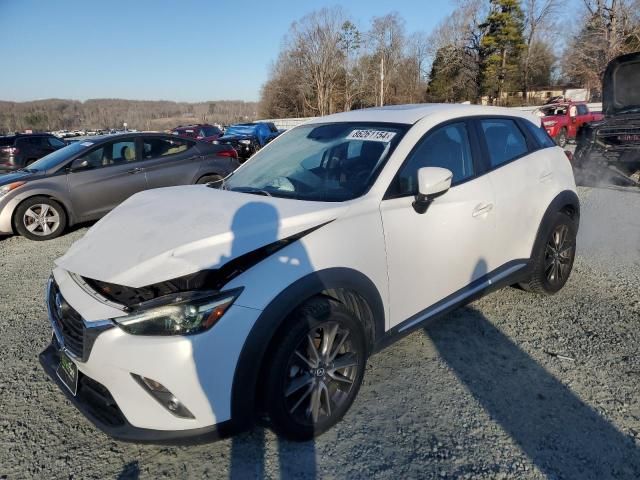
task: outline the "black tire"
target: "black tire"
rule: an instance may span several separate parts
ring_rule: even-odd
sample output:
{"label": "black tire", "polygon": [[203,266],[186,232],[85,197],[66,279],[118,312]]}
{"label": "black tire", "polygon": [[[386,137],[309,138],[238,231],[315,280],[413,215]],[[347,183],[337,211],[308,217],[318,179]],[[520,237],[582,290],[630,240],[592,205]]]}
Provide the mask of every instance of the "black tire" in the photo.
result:
{"label": "black tire", "polygon": [[206,175],[200,178],[196,183],[197,184],[207,184],[212,183],[216,185],[216,187],[217,187],[221,186],[223,178],[222,176],[213,174],[215,175]]}
{"label": "black tire", "polygon": [[[279,337],[264,371],[265,409],[274,432],[292,440],[304,441],[321,434],[337,423],[349,409],[357,394],[363,378],[366,362],[366,348],[365,333],[361,322],[343,305],[327,297],[319,296],[311,299],[296,310],[287,320],[282,331],[284,335]],[[320,353],[315,362],[313,351]],[[312,407],[315,399],[317,408]]]}
{"label": "black tire", "polygon": [[556,143],[559,147],[564,148],[567,144],[568,140],[567,139],[567,133],[566,128],[562,128],[558,134],[557,136],[556,134],[555,141]]}
{"label": "black tire", "polygon": [[551,228],[546,231],[543,238],[536,247],[533,258],[532,274],[528,282],[520,284],[525,290],[539,294],[550,295],[557,293],[566,283],[571,273],[575,257],[577,229],[576,222],[563,212],[557,212],[551,223]]}
{"label": "black tire", "polygon": [[16,208],[13,219],[16,230],[20,235],[31,240],[40,241],[49,240],[57,237],[62,234],[67,225],[67,216],[63,207],[56,201],[44,196],[35,196],[25,200]]}

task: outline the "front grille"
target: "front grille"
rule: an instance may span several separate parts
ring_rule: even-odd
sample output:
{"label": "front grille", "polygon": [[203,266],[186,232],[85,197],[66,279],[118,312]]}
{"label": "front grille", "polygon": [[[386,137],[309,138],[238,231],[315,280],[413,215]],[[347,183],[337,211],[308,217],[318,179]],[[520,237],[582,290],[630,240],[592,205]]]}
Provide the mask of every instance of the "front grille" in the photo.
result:
{"label": "front grille", "polygon": [[64,346],[74,355],[79,358],[83,358],[84,344],[84,322],[80,314],[71,307],[66,301],[60,292],[56,283],[52,282],[48,297],[49,306],[49,310],[58,330],[62,337],[64,342]]}

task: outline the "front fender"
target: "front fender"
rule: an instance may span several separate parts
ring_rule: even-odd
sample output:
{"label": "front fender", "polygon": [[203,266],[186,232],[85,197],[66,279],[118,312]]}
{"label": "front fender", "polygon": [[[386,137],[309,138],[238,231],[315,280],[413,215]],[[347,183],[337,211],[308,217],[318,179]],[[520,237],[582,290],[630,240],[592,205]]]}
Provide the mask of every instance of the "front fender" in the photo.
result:
{"label": "front fender", "polygon": [[254,420],[259,374],[264,362],[269,345],[283,323],[296,307],[323,291],[333,289],[348,289],[356,292],[363,297],[371,309],[374,323],[374,341],[382,337],[385,330],[385,321],[383,301],[373,282],[362,273],[352,269],[337,267],[311,273],[297,280],[275,297],[263,311],[249,333],[241,352],[235,371],[232,392],[232,419],[245,423],[244,427],[249,427]]}

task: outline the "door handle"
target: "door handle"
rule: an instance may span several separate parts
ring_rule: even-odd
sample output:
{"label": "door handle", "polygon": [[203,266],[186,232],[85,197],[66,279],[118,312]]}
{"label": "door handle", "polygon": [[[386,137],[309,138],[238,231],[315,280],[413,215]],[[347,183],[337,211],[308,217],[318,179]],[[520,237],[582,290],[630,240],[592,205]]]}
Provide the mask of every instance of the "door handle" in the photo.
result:
{"label": "door handle", "polygon": [[546,171],[541,174],[539,178],[540,181],[543,182],[550,180],[553,178],[553,172],[551,171]]}
{"label": "door handle", "polygon": [[478,217],[485,214],[489,213],[493,208],[494,205],[491,203],[482,203],[478,205],[477,205],[473,211],[472,214],[473,217]]}
{"label": "door handle", "polygon": [[135,169],[128,170],[127,173],[130,174],[135,174],[143,171],[145,169],[141,168],[133,168]]}

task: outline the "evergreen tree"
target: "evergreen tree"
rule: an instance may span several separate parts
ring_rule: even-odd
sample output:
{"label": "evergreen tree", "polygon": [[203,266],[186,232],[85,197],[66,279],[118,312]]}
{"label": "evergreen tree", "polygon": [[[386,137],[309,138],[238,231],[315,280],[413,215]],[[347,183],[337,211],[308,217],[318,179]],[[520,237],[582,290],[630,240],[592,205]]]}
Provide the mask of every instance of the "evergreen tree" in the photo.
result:
{"label": "evergreen tree", "polygon": [[498,103],[503,103],[503,92],[507,89],[516,90],[520,83],[520,57],[526,45],[523,34],[524,26],[524,16],[519,0],[490,0],[491,7],[488,15],[482,26],[486,30],[480,45],[480,69],[482,90],[492,99],[497,99]]}

